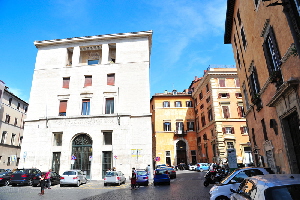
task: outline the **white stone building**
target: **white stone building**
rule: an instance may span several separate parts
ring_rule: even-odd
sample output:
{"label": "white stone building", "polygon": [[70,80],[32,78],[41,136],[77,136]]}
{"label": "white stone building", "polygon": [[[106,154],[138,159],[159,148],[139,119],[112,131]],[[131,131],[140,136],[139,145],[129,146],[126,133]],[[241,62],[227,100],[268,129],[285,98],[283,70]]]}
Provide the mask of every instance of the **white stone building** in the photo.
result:
{"label": "white stone building", "polygon": [[20,162],[20,166],[29,167],[35,167],[43,171],[51,168],[61,174],[66,170],[72,169],[79,169],[86,171],[87,177],[96,180],[102,179],[105,171],[114,167],[124,173],[128,178],[132,167],[144,168],[152,162],[152,153],[150,101],[150,87],[149,79],[150,57],[152,41],[152,31],[137,32],[78,37],[63,39],[36,41],[34,43],[38,50],[30,97],[30,107],[25,125],[24,138],[21,153],[26,158]]}

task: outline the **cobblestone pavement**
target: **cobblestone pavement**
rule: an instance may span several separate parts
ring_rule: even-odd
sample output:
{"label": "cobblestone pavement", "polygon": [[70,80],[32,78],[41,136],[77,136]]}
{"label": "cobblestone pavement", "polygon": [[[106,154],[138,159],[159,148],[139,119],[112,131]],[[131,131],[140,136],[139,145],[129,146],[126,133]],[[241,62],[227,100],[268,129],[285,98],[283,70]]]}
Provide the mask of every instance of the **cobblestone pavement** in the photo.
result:
{"label": "cobblestone pavement", "polygon": [[60,187],[59,185],[53,186],[51,190],[45,190],[45,195],[39,197],[40,187],[22,186],[6,186],[0,187],[0,200],[33,200],[37,199],[50,200],[74,200],[80,199],[89,200],[98,200],[105,199],[116,200],[120,199],[124,200],[139,199],[162,199],[166,200],[171,199],[189,200],[196,199],[206,200],[209,199],[209,190],[212,185],[207,188],[203,186],[204,176],[205,172],[186,171],[177,171],[177,179],[171,179],[171,185],[163,185],[155,186],[151,183],[148,187],[141,186],[139,190],[130,190],[130,183],[128,179],[125,184],[118,186],[103,186],[103,180],[97,181],[90,181],[86,184],[82,185],[79,187]]}

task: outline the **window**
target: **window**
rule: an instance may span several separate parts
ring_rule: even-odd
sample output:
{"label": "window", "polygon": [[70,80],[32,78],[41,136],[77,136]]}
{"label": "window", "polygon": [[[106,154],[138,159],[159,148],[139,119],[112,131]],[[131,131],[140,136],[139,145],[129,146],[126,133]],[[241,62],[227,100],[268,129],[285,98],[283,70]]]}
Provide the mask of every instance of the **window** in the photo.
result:
{"label": "window", "polygon": [[99,60],[88,60],[88,65],[92,65],[100,63],[99,62]]}
{"label": "window", "polygon": [[12,133],[11,141],[11,145],[14,145],[15,141],[15,138],[16,134]]}
{"label": "window", "polygon": [[181,101],[175,101],[175,107],[182,107]]}
{"label": "window", "polygon": [[212,109],[211,107],[208,111],[208,118],[209,122],[213,120],[213,114]]}
{"label": "window", "polygon": [[223,134],[234,134],[234,127],[224,127],[222,128]]}
{"label": "window", "polygon": [[206,124],[205,117],[203,114],[201,117],[201,122],[203,128]]}
{"label": "window", "polygon": [[83,99],[82,102],[82,113],[80,114],[85,115],[90,115],[90,99]]}
{"label": "window", "polygon": [[192,121],[188,121],[187,123],[188,131],[194,131],[194,122]]}
{"label": "window", "polygon": [[184,130],[183,123],[184,122],[176,122],[176,128],[177,134],[182,134]]}
{"label": "window", "polygon": [[210,85],[206,84],[206,92],[209,92],[209,86]]}
{"label": "window", "polygon": [[218,97],[219,95],[219,98],[230,98],[230,94],[228,93],[219,93]]}
{"label": "window", "polygon": [[103,132],[103,145],[112,145],[112,132]]}
{"label": "window", "polygon": [[164,125],[164,131],[171,131],[171,122],[164,122],[163,127]]}
{"label": "window", "polygon": [[115,74],[107,74],[107,85],[115,85]]}
{"label": "window", "polygon": [[59,116],[66,116],[67,102],[67,100],[62,100],[60,101],[59,110]]}
{"label": "window", "polygon": [[4,144],[5,142],[7,132],[5,131],[3,131],[1,139],[1,143]]}
{"label": "window", "polygon": [[20,141],[19,146],[21,146],[23,140],[23,136],[20,136]]}
{"label": "window", "polygon": [[229,107],[230,106],[222,106],[223,116],[223,118],[228,119],[226,118],[230,118]]}
{"label": "window", "polygon": [[203,109],[204,108],[204,104],[201,104],[200,107],[200,109]]}
{"label": "window", "polygon": [[20,105],[20,103],[18,102],[17,108],[19,111]]}
{"label": "window", "polygon": [[219,78],[219,87],[225,87],[225,78]]}
{"label": "window", "polygon": [[199,95],[199,96],[200,101],[203,97],[203,95],[202,90]]}
{"label": "window", "polygon": [[10,115],[6,114],[6,117],[5,122],[8,123],[10,122]]}
{"label": "window", "polygon": [[248,127],[244,126],[242,127],[240,127],[241,133],[242,134],[248,134]]}
{"label": "window", "polygon": [[193,107],[192,101],[186,101],[186,107]]}
{"label": "window", "polygon": [[246,49],[247,45],[247,40],[246,39],[244,27],[242,26],[240,30],[241,36],[242,37],[242,41],[244,49]]}
{"label": "window", "polygon": [[113,114],[114,112],[114,98],[106,98],[105,110],[105,114]]}
{"label": "window", "polygon": [[236,98],[242,98],[242,94],[240,93],[235,93]]}
{"label": "window", "polygon": [[211,102],[210,101],[210,95],[206,100],[207,103]]}
{"label": "window", "polygon": [[252,71],[249,78],[251,91],[251,94],[253,98],[257,96],[257,95],[260,91],[260,85],[259,85],[257,72],[255,67],[253,65],[252,70]]}
{"label": "window", "polygon": [[170,157],[170,151],[167,151],[165,152],[167,157]]}
{"label": "window", "polygon": [[63,77],[63,88],[69,88],[70,78],[71,77]]}
{"label": "window", "polygon": [[7,164],[7,166],[10,166],[11,161],[11,157],[8,157]]}
{"label": "window", "polygon": [[234,143],[232,142],[227,142],[227,149],[233,149],[234,147]]}
{"label": "window", "polygon": [[240,82],[238,78],[235,78],[235,83],[236,87],[240,87]]}
{"label": "window", "polygon": [[168,101],[164,101],[163,103],[163,107],[170,107],[170,102]]}
{"label": "window", "polygon": [[85,80],[84,87],[91,86],[92,86],[92,76],[88,75],[90,76],[85,76]]}
{"label": "window", "polygon": [[269,31],[265,39],[263,46],[264,53],[270,76],[273,71],[279,71],[280,69],[281,61],[280,61],[281,59],[278,48],[275,35],[273,28],[274,27],[269,27]]}
{"label": "window", "polygon": [[299,15],[300,15],[300,0],[294,0],[295,2],[296,7]]}
{"label": "window", "polygon": [[244,98],[247,110],[248,109],[250,108],[248,96],[248,92],[247,92],[245,84],[243,84],[243,88]]}
{"label": "window", "polygon": [[237,111],[238,111],[238,115],[240,118],[245,117],[244,108],[243,106],[238,106]]}
{"label": "window", "polygon": [[53,133],[54,140],[53,141],[53,146],[62,146],[62,137],[63,133]]}
{"label": "window", "polygon": [[12,98],[9,98],[9,106],[11,106],[12,100]]}
{"label": "window", "polygon": [[18,122],[18,120],[19,119],[15,118],[14,125],[16,126]]}

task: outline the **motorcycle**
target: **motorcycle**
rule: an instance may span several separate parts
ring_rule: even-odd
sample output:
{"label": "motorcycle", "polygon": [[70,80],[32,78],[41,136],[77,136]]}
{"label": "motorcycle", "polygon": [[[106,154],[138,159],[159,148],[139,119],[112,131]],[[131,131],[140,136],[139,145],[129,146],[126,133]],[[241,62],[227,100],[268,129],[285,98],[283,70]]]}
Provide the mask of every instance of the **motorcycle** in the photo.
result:
{"label": "motorcycle", "polygon": [[214,169],[209,171],[205,174],[204,179],[205,177],[205,179],[204,183],[203,183],[206,188],[209,184],[213,184],[218,183],[224,178],[225,178],[226,174],[224,169],[218,169],[220,170]]}

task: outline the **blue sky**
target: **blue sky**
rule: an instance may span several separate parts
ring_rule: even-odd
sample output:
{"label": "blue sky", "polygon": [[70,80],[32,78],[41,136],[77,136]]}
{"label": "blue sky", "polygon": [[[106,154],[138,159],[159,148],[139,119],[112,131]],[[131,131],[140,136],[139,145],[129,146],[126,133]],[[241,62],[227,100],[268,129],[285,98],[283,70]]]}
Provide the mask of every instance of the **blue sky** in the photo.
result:
{"label": "blue sky", "polygon": [[224,44],[224,33],[226,9],[226,0],[99,0],[53,0],[49,1],[33,0],[28,1],[20,0],[0,0],[0,42],[1,46],[0,51],[0,80],[3,80],[13,93],[28,102],[29,98],[37,50],[33,44],[34,40],[46,40],[85,36],[153,30],[153,36],[150,73],[151,96],[155,94],[176,89],[181,92],[188,87],[195,76],[201,77],[205,69],[210,65],[235,65],[231,44]]}

